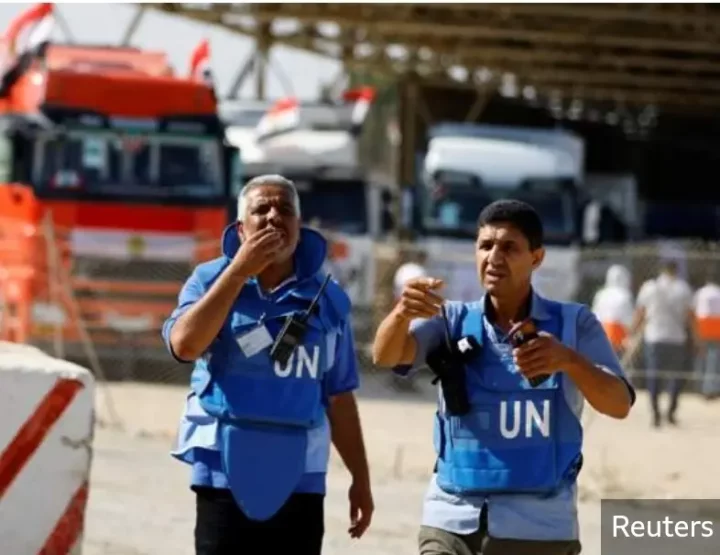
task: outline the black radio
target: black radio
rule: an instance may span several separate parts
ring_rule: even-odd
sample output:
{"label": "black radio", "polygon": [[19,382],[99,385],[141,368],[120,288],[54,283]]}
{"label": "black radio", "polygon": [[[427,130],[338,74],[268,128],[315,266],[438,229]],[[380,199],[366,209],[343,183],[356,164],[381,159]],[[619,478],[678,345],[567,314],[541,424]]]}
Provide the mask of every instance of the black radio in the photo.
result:
{"label": "black radio", "polygon": [[[508,338],[513,347],[517,348],[533,339],[539,337],[536,326],[530,318],[520,322],[513,326],[508,334]],[[549,379],[550,375],[544,374],[527,379],[528,381],[533,388],[537,387]]]}
{"label": "black radio", "polygon": [[466,336],[455,342],[451,338],[449,321],[444,306],[442,306],[442,317],[445,328],[445,340],[443,344],[429,353],[426,358],[426,363],[434,374],[433,385],[440,381],[447,411],[451,414],[459,416],[467,414],[471,409],[467,391],[465,365],[479,354],[481,347],[474,336]]}
{"label": "black radio", "polygon": [[301,344],[306,333],[308,326],[307,321],[316,309],[320,298],[331,278],[331,274],[327,274],[320,288],[308,308],[300,314],[294,314],[287,317],[283,326],[272,346],[270,352],[271,359],[285,367],[297,346]]}

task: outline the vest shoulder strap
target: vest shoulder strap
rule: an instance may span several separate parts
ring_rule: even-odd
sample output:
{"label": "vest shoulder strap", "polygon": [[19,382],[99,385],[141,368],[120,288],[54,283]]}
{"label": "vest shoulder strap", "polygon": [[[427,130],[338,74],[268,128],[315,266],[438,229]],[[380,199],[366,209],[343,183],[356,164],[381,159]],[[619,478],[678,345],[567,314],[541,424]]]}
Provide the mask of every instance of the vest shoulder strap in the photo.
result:
{"label": "vest shoulder strap", "polygon": [[[570,347],[575,349],[577,342],[577,328],[578,318],[583,305],[576,303],[563,303],[551,301],[548,308],[560,316],[562,324],[561,341]],[[460,318],[462,322],[462,336],[472,335],[477,339],[479,344],[482,345],[484,323],[483,325],[484,305],[481,301],[468,304],[464,304]]]}
{"label": "vest shoulder strap", "polygon": [[[346,320],[352,309],[352,304],[348,295],[339,283],[332,278],[328,283],[323,295],[325,302],[332,310],[333,315],[331,318],[336,326],[339,326],[340,322]],[[316,280],[319,288],[326,276],[320,274],[316,274]]]}
{"label": "vest shoulder strap", "polygon": [[460,321],[462,322],[461,333],[461,337],[472,336],[476,339],[479,345],[483,346],[484,326],[483,320],[484,314],[484,304],[481,300],[480,302],[466,303],[462,304],[462,310],[460,316]]}

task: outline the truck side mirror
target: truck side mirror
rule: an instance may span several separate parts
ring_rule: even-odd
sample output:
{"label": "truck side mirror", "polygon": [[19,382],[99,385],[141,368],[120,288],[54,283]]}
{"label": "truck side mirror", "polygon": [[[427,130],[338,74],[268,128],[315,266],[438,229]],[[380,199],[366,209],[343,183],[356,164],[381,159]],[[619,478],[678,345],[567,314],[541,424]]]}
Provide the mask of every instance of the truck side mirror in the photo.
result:
{"label": "truck side mirror", "polygon": [[227,181],[227,190],[228,196],[236,197],[239,193],[243,185],[243,167],[240,149],[234,146],[225,144],[223,148],[224,171]]}
{"label": "truck side mirror", "polygon": [[384,186],[381,188],[380,197],[381,219],[380,223],[381,227],[381,233],[384,234],[391,232],[396,227],[395,216],[395,209],[394,205],[396,197],[390,188]]}

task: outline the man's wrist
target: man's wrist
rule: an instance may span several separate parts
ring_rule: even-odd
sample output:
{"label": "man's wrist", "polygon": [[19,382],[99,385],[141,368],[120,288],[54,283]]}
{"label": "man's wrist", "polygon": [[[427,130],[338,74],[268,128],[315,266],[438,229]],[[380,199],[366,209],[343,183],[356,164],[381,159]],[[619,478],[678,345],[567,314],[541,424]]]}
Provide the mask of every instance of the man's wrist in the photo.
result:
{"label": "man's wrist", "polygon": [[352,482],[359,484],[369,484],[370,482],[369,468],[367,466],[363,469],[354,469],[350,471]]}
{"label": "man's wrist", "polygon": [[572,378],[576,377],[583,374],[588,370],[588,367],[593,365],[584,357],[579,353],[567,347],[568,351],[568,361],[565,366],[566,373]]}
{"label": "man's wrist", "polygon": [[412,318],[404,314],[403,314],[402,310],[399,305],[394,307],[390,313],[391,321],[392,319],[393,324],[398,325],[403,325],[409,327]]}
{"label": "man's wrist", "polygon": [[249,281],[250,277],[246,273],[238,271],[229,271],[228,274],[228,279],[232,285],[238,288],[241,288]]}

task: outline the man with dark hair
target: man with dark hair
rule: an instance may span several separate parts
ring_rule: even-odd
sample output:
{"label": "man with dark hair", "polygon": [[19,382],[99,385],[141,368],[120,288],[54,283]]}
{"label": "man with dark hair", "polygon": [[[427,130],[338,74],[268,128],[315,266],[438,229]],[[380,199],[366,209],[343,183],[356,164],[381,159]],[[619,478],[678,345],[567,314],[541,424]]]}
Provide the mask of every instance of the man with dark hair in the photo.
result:
{"label": "man with dark hair", "polygon": [[543,225],[536,211],[529,205],[521,201],[509,200],[502,200],[490,204],[482,211],[478,218],[478,230],[489,225],[510,223],[526,238],[530,250],[533,251],[542,248],[544,237]]}
{"label": "man with dark hair", "polygon": [[389,368],[403,363],[419,368],[426,362],[440,380],[440,392],[433,439],[437,455],[435,470],[426,494],[419,544],[420,555],[489,555],[510,553],[514,555],[574,555],[580,552],[576,480],[582,464],[582,436],[581,411],[585,399],[599,412],[621,420],[629,414],[635,395],[600,324],[588,307],[580,304],[550,301],[533,291],[530,278],[544,258],[543,226],[533,207],[517,201],[501,200],[486,207],[479,216],[476,255],[478,276],[486,292],[482,299],[470,303],[444,301],[440,295],[442,281],[431,277],[420,277],[406,284],[399,302],[378,328],[372,349],[375,363]]}

